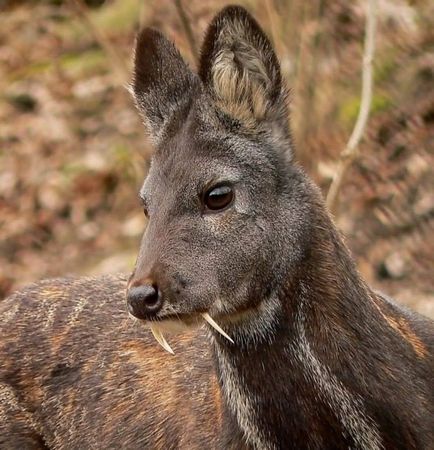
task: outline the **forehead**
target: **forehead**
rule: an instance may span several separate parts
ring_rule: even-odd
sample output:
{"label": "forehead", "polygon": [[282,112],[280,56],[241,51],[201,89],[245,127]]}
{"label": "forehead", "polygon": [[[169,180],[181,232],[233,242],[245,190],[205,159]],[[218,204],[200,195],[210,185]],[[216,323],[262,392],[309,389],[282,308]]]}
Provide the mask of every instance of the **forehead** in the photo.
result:
{"label": "forehead", "polygon": [[235,183],[242,178],[242,170],[239,162],[231,153],[230,149],[224,149],[219,141],[196,138],[187,140],[178,138],[166,143],[164,148],[160,149],[153,156],[150,169],[141,191],[144,196],[148,196],[158,190],[170,189],[174,191],[195,189],[200,189],[211,182],[227,181]]}
{"label": "forehead", "polygon": [[165,187],[175,190],[191,188],[200,188],[209,183],[223,181],[227,181],[235,183],[247,179],[257,179],[259,173],[265,181],[267,172],[273,173],[274,169],[272,158],[272,151],[259,143],[218,127],[212,127],[205,122],[197,119],[191,120],[191,115],[175,135],[158,148],[152,159],[151,167],[142,189],[142,194],[150,195],[152,191],[159,190]]}

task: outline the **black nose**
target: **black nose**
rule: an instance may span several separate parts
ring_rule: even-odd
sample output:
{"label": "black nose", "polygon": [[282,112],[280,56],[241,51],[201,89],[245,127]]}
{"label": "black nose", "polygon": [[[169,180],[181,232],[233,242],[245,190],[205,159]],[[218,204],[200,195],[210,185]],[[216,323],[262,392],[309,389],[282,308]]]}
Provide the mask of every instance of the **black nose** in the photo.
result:
{"label": "black nose", "polygon": [[140,319],[148,319],[155,315],[161,308],[163,303],[161,292],[155,284],[145,284],[144,285],[134,286],[129,289],[127,296],[127,301],[129,312],[137,318]]}

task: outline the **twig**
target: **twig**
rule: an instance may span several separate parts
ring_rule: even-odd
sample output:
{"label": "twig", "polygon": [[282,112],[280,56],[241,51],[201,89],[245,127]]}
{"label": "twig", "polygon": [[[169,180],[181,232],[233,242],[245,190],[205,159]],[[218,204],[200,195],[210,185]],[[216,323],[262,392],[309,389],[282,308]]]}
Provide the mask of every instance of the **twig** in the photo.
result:
{"label": "twig", "polygon": [[199,59],[199,54],[197,48],[193,32],[188,17],[180,0],[174,0],[174,3],[181,21],[183,27],[193,56],[197,63]]}
{"label": "twig", "polygon": [[366,126],[372,101],[373,79],[372,71],[375,46],[376,20],[377,0],[368,0],[368,8],[366,21],[364,50],[362,72],[362,83],[361,102],[358,117],[352,133],[348,142],[345,148],[340,155],[337,168],[329,189],[326,200],[326,204],[331,212],[335,213],[340,189],[348,169],[359,153],[358,146],[363,136]]}
{"label": "twig", "polygon": [[71,0],[71,3],[75,12],[83,21],[87,26],[100,46],[106,53],[111,64],[120,82],[125,83],[129,78],[129,73],[125,61],[107,37],[96,25],[90,16],[88,9],[83,3],[82,0]]}

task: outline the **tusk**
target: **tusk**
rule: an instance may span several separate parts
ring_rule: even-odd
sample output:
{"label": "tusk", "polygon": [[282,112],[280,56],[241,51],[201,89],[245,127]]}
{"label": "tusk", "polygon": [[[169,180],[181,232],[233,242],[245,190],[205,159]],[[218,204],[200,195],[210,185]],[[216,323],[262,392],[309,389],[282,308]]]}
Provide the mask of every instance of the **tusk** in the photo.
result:
{"label": "tusk", "polygon": [[157,341],[165,350],[173,355],[174,355],[174,352],[170,346],[167,342],[158,326],[151,323],[150,328],[153,335]]}
{"label": "tusk", "polygon": [[213,328],[219,333],[227,339],[232,343],[234,344],[234,342],[232,338],[226,333],[223,330],[212,318],[208,313],[202,313],[202,316],[209,325]]}

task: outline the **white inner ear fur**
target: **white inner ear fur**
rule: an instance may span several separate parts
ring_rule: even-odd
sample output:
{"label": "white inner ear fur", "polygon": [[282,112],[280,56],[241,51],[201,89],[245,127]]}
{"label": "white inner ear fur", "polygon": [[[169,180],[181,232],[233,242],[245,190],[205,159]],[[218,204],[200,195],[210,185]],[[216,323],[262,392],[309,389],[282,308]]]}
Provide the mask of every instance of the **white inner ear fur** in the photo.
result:
{"label": "white inner ear fur", "polygon": [[224,111],[243,122],[247,126],[254,126],[256,122],[264,118],[268,108],[270,107],[267,96],[267,91],[271,88],[272,81],[263,60],[267,57],[267,50],[258,42],[253,42],[246,34],[245,26],[238,21],[222,29],[218,38],[220,50],[217,54],[212,69],[212,80],[218,106]]}

